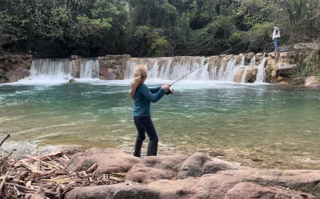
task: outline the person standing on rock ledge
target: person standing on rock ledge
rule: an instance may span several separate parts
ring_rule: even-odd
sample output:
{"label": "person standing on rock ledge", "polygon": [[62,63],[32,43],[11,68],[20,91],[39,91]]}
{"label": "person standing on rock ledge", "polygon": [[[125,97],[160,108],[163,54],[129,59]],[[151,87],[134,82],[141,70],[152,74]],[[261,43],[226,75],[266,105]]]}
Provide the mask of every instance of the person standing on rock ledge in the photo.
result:
{"label": "person standing on rock ledge", "polygon": [[134,79],[131,83],[130,95],[134,102],[133,118],[138,134],[136,140],[134,152],[133,156],[140,157],[141,155],[141,149],[143,141],[145,138],[145,132],[147,132],[149,139],[149,143],[147,152],[147,156],[157,156],[158,141],[158,137],[151,118],[150,106],[150,102],[156,102],[162,98],[165,93],[169,91],[169,85],[164,85],[161,87],[149,88],[144,83],[147,78],[147,71],[144,65],[138,65],[134,71]]}
{"label": "person standing on rock ledge", "polygon": [[278,41],[280,37],[280,32],[279,28],[275,25],[274,24],[273,29],[274,29],[272,37],[274,41],[275,49],[276,52],[278,52]]}

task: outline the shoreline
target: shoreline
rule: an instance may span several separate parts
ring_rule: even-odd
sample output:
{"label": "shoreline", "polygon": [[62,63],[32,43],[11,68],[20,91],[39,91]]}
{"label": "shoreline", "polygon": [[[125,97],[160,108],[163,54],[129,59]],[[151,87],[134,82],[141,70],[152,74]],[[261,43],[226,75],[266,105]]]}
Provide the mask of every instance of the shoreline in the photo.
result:
{"label": "shoreline", "polygon": [[[66,199],[82,199],[89,198],[93,199],[108,198],[152,198],[156,199],[209,197],[220,198],[254,199],[258,196],[263,197],[280,195],[284,198],[294,198],[315,199],[320,196],[320,171],[314,170],[294,170],[258,169],[242,166],[236,163],[226,161],[216,158],[209,157],[202,153],[196,153],[189,155],[149,156],[141,159],[128,154],[119,149],[101,148],[92,148],[85,151],[69,150],[43,156],[27,158],[14,164],[15,169],[18,173],[9,175],[7,186],[19,182],[14,180],[19,178],[21,185],[18,187],[20,194],[31,190],[31,198],[44,196],[54,199],[59,196]],[[22,192],[23,182],[30,187]],[[21,175],[29,170],[28,175],[22,180]],[[42,169],[38,170],[39,166],[39,161]]]}

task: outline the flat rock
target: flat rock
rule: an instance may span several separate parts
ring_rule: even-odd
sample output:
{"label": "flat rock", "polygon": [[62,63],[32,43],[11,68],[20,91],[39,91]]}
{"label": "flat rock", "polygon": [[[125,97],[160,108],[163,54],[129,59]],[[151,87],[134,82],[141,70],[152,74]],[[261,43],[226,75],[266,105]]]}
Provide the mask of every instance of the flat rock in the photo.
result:
{"label": "flat rock", "polygon": [[83,153],[75,155],[70,161],[66,169],[68,172],[73,171],[84,171],[91,167],[95,163],[97,163],[97,167],[96,171],[100,174],[120,173],[127,172],[136,164],[140,162],[140,158],[135,157],[124,152],[120,150],[114,149],[104,149],[92,148],[87,150]]}
{"label": "flat rock", "polygon": [[177,174],[180,168],[182,163],[187,159],[187,156],[180,156],[176,155],[174,156],[170,156],[156,157],[154,156],[146,157],[140,161],[140,163],[136,165],[132,168],[128,174],[127,179],[135,182],[147,184],[161,179],[170,179],[174,178]]}
{"label": "flat rock", "polygon": [[315,50],[319,50],[320,48],[319,44],[315,43],[298,43],[294,45],[294,49],[298,49],[296,50],[303,49],[308,49]]}
{"label": "flat rock", "polygon": [[158,199],[159,197],[159,193],[155,191],[144,186],[138,185],[130,186],[123,184],[119,184],[115,185],[111,185],[109,186],[107,185],[103,186],[89,187],[76,188],[72,190],[66,194],[65,199]]}
{"label": "flat rock", "polygon": [[264,187],[253,183],[249,183],[245,182],[247,183],[240,183],[236,185],[231,189],[229,190],[224,199],[256,199],[260,198],[267,199],[315,199],[316,197],[310,194],[288,190],[283,188],[273,187]]}
{"label": "flat rock", "polygon": [[68,171],[85,170],[96,162],[98,166],[97,173],[129,172],[125,183],[114,185],[76,188],[67,193],[65,199],[98,199],[102,198],[109,199],[123,199],[127,198],[134,199],[146,198],[155,199],[173,199],[177,198],[185,199],[189,198],[254,199],[311,199],[320,198],[320,171],[306,170],[262,170],[245,167],[215,158],[208,157],[201,153],[196,153],[191,156],[180,155],[156,157],[146,157],[141,160],[116,149],[90,149],[81,154],[75,155],[67,169]]}

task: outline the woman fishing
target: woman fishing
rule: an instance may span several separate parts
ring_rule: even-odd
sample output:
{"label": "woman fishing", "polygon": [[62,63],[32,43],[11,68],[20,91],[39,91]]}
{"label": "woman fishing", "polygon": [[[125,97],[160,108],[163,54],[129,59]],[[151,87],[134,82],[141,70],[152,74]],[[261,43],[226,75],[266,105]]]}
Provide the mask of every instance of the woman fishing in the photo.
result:
{"label": "woman fishing", "polygon": [[143,141],[145,138],[145,132],[147,132],[149,139],[149,143],[147,152],[147,156],[157,156],[158,141],[158,137],[151,118],[150,107],[150,102],[156,102],[162,98],[165,93],[169,91],[169,85],[164,85],[161,87],[149,88],[144,83],[147,78],[147,71],[144,65],[139,65],[135,68],[134,75],[134,79],[131,83],[131,88],[130,93],[131,97],[134,101],[134,105],[133,116],[134,121],[138,134],[135,145],[134,156],[140,157],[141,153],[141,149]]}

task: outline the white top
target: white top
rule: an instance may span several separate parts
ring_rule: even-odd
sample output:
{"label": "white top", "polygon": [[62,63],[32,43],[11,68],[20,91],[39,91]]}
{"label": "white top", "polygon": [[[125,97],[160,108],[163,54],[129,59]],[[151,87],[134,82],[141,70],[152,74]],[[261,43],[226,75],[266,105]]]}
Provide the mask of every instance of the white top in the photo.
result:
{"label": "white top", "polygon": [[273,35],[272,39],[273,37],[273,39],[278,38],[280,38],[280,31],[278,27],[277,26],[274,30]]}

